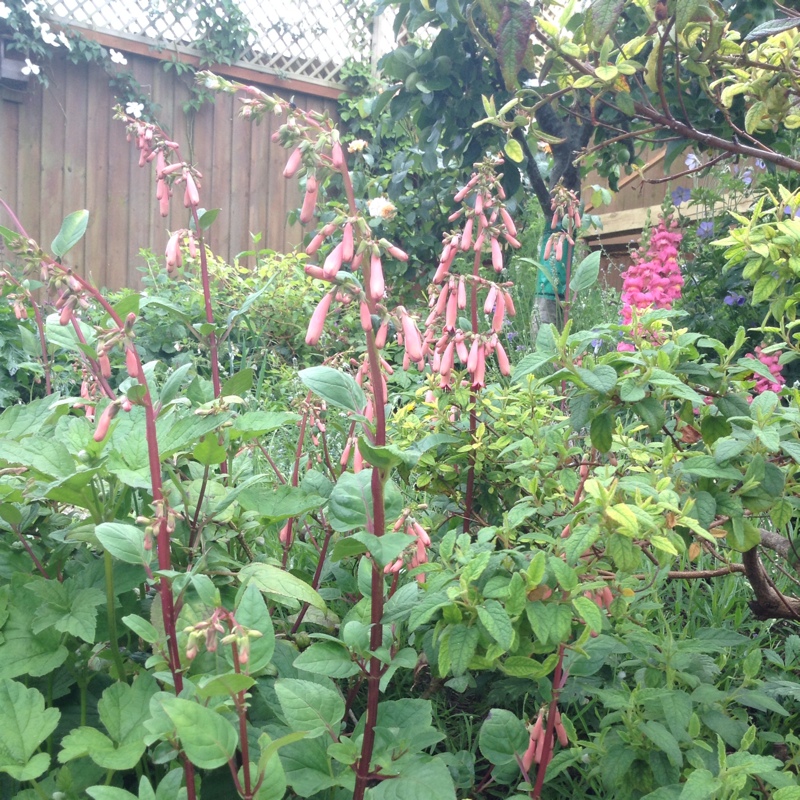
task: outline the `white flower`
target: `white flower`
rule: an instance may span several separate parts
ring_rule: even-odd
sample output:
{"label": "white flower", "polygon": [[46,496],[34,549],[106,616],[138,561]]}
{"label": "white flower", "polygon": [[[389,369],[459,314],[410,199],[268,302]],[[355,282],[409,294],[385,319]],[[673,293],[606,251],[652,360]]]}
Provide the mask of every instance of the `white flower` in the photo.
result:
{"label": "white flower", "polygon": [[368,206],[369,213],[373,217],[379,217],[388,220],[393,218],[397,210],[393,203],[384,197],[376,197],[369,201]]}
{"label": "white flower", "polygon": [[5,2],[0,2],[0,19],[6,19],[10,16],[11,12],[11,8],[4,3]]}
{"label": "white flower", "polygon": [[132,116],[137,119],[141,118],[144,108],[144,104],[131,101],[126,104],[125,110],[128,115]]}
{"label": "white flower", "polygon": [[110,47],[110,57],[112,62],[116,64],[123,65],[127,65],[127,60],[125,56],[120,52]]}
{"label": "white flower", "polygon": [[686,156],[685,163],[688,169],[698,169],[702,166],[702,162],[694,152],[691,152]]}
{"label": "white flower", "polygon": [[50,25],[46,23],[43,23],[40,28],[40,33],[44,43],[53,46],[58,47],[57,37],[55,33],[50,30]]}
{"label": "white flower", "polygon": [[38,27],[41,23],[40,18],[37,12],[35,3],[29,2],[22,7],[23,11],[28,14],[34,26]]}
{"label": "white flower", "polygon": [[361,139],[355,139],[349,143],[348,148],[349,153],[361,152],[366,148],[368,144],[365,140]]}
{"label": "white flower", "polygon": [[58,32],[58,38],[63,45],[69,50],[72,50],[72,45],[67,38],[63,31]]}
{"label": "white flower", "polygon": [[37,65],[32,63],[30,59],[26,57],[25,62],[26,66],[21,69],[21,73],[24,75],[40,75],[40,67]]}

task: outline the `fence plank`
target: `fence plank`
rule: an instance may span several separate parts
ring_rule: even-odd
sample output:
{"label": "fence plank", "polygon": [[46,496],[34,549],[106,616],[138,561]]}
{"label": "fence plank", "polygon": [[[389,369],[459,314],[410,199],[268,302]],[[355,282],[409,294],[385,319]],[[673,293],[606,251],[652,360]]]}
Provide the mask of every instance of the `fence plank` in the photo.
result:
{"label": "fence plank", "polygon": [[[139,168],[135,144],[127,142],[123,124],[112,119],[113,98],[105,71],[94,65],[75,65],[57,57],[47,69],[52,81],[46,90],[33,80],[14,104],[4,94],[0,100],[0,193],[18,212],[29,233],[48,247],[66,213],[85,207],[90,210],[90,224],[84,241],[69,254],[67,261],[103,287],[141,286],[141,248],[152,249],[162,260],[167,232],[189,224],[181,186],[177,186],[168,219],[159,216],[156,199],[154,165]],[[219,95],[214,105],[204,105],[189,123],[182,107],[190,95],[185,77],[163,69],[163,60],[130,52],[122,40],[117,48],[126,53],[129,65],[118,69],[131,72],[157,109],[158,121],[203,174],[201,200],[203,207],[222,209],[210,233],[213,250],[228,261],[239,252],[253,248],[250,233],[262,233],[260,246],[282,251],[300,242],[303,233],[299,225],[287,225],[287,211],[300,205],[301,197],[296,181],[287,181],[281,176],[287,153],[270,138],[282,120],[270,115],[259,127],[237,117],[239,102],[229,95]],[[307,83],[309,93],[294,95],[300,108],[330,109],[336,106],[328,96],[317,96],[315,86]],[[254,73],[250,82],[258,85],[259,74]]]}

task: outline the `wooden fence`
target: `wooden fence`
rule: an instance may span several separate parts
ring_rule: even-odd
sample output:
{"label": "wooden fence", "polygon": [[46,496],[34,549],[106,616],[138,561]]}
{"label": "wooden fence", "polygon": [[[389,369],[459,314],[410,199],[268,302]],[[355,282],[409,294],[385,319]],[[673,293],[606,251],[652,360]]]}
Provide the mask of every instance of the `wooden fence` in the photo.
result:
{"label": "wooden fence", "polygon": [[[123,123],[112,120],[113,98],[106,73],[99,67],[54,59],[47,68],[50,84],[45,90],[32,78],[26,90],[18,91],[0,86],[0,196],[16,213],[30,235],[48,248],[66,214],[86,207],[91,215],[85,240],[66,256],[69,263],[103,287],[140,286],[141,247],[163,255],[168,230],[187,226],[188,216],[177,191],[169,219],[158,215],[153,167],[138,168],[135,146],[127,142]],[[189,99],[188,80],[162,68],[167,55],[136,53],[130,42],[97,36],[126,53],[129,69],[159,108],[158,121],[181,145],[183,153],[202,173],[201,206],[222,209],[208,236],[212,249],[227,260],[252,247],[252,234],[263,234],[258,247],[284,251],[301,241],[301,229],[287,224],[287,213],[301,203],[296,183],[281,176],[287,153],[270,139],[281,119],[269,116],[257,126],[239,118],[235,98],[221,94],[195,114],[185,115],[181,105]],[[336,90],[293,80],[285,81],[258,73],[246,76],[240,68],[235,76],[293,99],[297,106],[335,113]],[[10,226],[9,217],[0,206],[0,224]]]}

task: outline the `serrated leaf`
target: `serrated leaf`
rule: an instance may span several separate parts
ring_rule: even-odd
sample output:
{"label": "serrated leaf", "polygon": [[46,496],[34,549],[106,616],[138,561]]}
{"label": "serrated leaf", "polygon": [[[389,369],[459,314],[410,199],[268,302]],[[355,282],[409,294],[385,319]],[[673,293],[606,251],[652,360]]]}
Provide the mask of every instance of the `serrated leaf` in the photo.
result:
{"label": "serrated leaf", "polygon": [[283,678],[276,681],[274,688],[284,716],[290,727],[295,731],[304,731],[311,737],[320,735],[329,730],[336,732],[345,712],[345,703],[340,694],[333,688],[304,680]]}
{"label": "serrated leaf", "polygon": [[788,17],[771,20],[763,23],[757,26],[750,31],[745,38],[745,41],[753,41],[757,39],[773,36],[800,26],[800,20],[795,17]]}
{"label": "serrated leaf", "polygon": [[587,27],[589,28],[592,42],[596,45],[601,44],[606,37],[617,24],[625,4],[625,0],[593,0],[589,9],[587,17]]}
{"label": "serrated leaf", "polygon": [[608,452],[611,448],[613,441],[612,435],[613,431],[613,419],[610,411],[605,411],[594,418],[591,423],[590,428],[590,436],[592,444],[596,449],[602,453]]}
{"label": "serrated leaf", "polygon": [[533,11],[527,4],[516,4],[508,3],[503,6],[502,16],[495,35],[495,42],[497,58],[506,88],[509,92],[515,91],[519,85],[518,76],[524,62],[530,43],[530,34],[535,22]]}
{"label": "serrated leaf", "polygon": [[610,392],[615,388],[618,376],[615,369],[607,365],[598,365],[592,370],[581,367],[576,368],[577,373],[581,380],[590,388],[600,393],[606,394]]}
{"label": "serrated leaf", "polygon": [[19,781],[27,781],[36,779],[49,768],[50,758],[46,753],[35,754],[41,743],[54,732],[61,716],[57,708],[46,709],[44,696],[36,688],[28,688],[16,681],[7,679],[0,681],[0,749],[0,771]]}
{"label": "serrated leaf", "polygon": [[532,629],[537,639],[544,644],[555,646],[566,640],[570,635],[572,624],[572,611],[569,605],[560,603],[535,601],[526,603],[526,613]]}
{"label": "serrated leaf", "polygon": [[478,606],[478,617],[492,638],[505,650],[510,650],[514,640],[514,628],[504,607],[495,600],[484,600],[482,604]]}
{"label": "serrated leaf", "polygon": [[598,633],[602,631],[603,623],[602,615],[597,605],[590,599],[586,597],[580,596],[572,599],[572,604],[578,614],[592,631]]}
{"label": "serrated leaf", "polygon": [[572,292],[579,293],[591,287],[597,282],[599,275],[601,256],[600,250],[591,253],[582,260],[574,272],[570,282],[570,288]]}

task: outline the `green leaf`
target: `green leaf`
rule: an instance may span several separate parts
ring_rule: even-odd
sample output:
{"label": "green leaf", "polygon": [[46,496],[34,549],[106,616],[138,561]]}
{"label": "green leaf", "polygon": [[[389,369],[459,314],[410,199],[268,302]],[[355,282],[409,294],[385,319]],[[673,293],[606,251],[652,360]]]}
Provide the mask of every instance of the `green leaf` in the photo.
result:
{"label": "green leaf", "polygon": [[83,238],[88,224],[89,216],[89,211],[84,209],[70,214],[65,217],[59,231],[51,245],[51,250],[56,257],[60,259]]}
{"label": "green leaf", "polygon": [[409,468],[415,467],[419,459],[419,451],[403,449],[394,445],[377,446],[368,441],[367,437],[361,436],[358,440],[358,447],[361,454],[368,463],[374,467],[387,471],[401,464]]}
{"label": "green leaf", "polygon": [[516,163],[522,163],[524,160],[524,153],[522,148],[518,141],[510,137],[505,143],[504,147],[504,151],[509,158]]}
{"label": "green leaf", "polygon": [[[368,519],[373,519],[372,502],[372,469],[364,469],[357,473],[343,473],[337,481],[328,500],[328,520],[332,528],[338,532],[346,532],[359,528],[367,528]],[[390,480],[384,484],[385,518],[388,526],[401,515],[403,506],[403,498],[395,484]]]}
{"label": "green leaf", "polygon": [[110,738],[97,729],[88,727],[79,727],[72,730],[62,741],[62,749],[59,753],[59,761],[63,764],[79,758],[90,757],[93,762],[104,769],[117,770],[133,769],[141,758],[145,750],[144,741],[117,746]]}
{"label": "green leaf", "polygon": [[593,0],[589,9],[587,17],[587,25],[589,29],[592,42],[599,46],[616,25],[625,5],[625,0]]}
{"label": "green leaf", "polygon": [[337,679],[346,678],[358,673],[361,669],[353,660],[345,645],[330,641],[323,641],[313,644],[298,656],[294,663],[295,668]]}
{"label": "green leaf", "polygon": [[656,434],[662,428],[666,421],[666,416],[663,403],[656,398],[651,396],[633,404],[633,410],[648,427],[651,434]]}
{"label": "green leaf", "polygon": [[210,227],[216,219],[221,209],[217,208],[215,209],[210,209],[203,211],[203,213],[199,215],[198,219],[200,224],[200,228],[204,230]]}
{"label": "green leaf", "polygon": [[122,617],[122,622],[136,634],[140,638],[147,643],[152,644],[158,641],[159,635],[155,627],[147,620],[135,614],[133,614]]}
{"label": "green leaf", "polygon": [[114,557],[126,563],[135,564],[149,564],[152,557],[152,550],[145,550],[145,542],[144,531],[135,526],[123,523],[108,522],[99,524],[95,528],[95,535],[104,549]]}
{"label": "green leaf", "polygon": [[514,633],[512,624],[502,604],[495,600],[485,600],[477,609],[479,619],[488,632],[501,648],[507,651],[512,647]]}
{"label": "green leaf", "polygon": [[[251,580],[245,587],[238,601],[236,608],[236,621],[247,629],[261,632],[261,637],[251,639],[249,659],[246,666],[246,671],[251,674],[258,673],[268,666],[272,658],[275,647],[275,634],[271,616],[257,583]],[[232,656],[230,662],[233,667]]]}
{"label": "green leaf", "polygon": [[570,281],[570,290],[575,293],[579,293],[593,286],[598,281],[601,257],[601,253],[599,250],[591,253],[583,259],[574,272]]}
{"label": "green leaf", "polygon": [[302,488],[289,485],[268,486],[263,485],[263,477],[261,481],[256,481],[240,488],[236,495],[239,504],[244,510],[254,512],[275,522],[279,522],[321,508],[324,504],[324,498],[314,494],[310,494]]}
{"label": "green leaf", "polygon": [[439,609],[451,604],[451,600],[445,591],[439,591],[425,593],[411,613],[408,620],[408,629],[410,633],[420,626],[430,621]]}
{"label": "green leaf", "polygon": [[329,731],[338,732],[338,727],[344,716],[345,710],[345,703],[339,692],[333,688],[305,680],[282,678],[275,682],[274,689],[287,723],[294,731],[306,731],[311,738]]}
{"label": "green leaf", "polygon": [[590,599],[586,597],[580,596],[572,599],[572,604],[577,614],[582,618],[589,629],[597,633],[602,632],[603,622],[602,615],[597,605]]}
{"label": "green leaf", "polygon": [[576,370],[579,377],[588,387],[602,394],[607,394],[615,388],[618,376],[615,369],[607,365],[598,365],[592,370],[577,366]]}
{"label": "green leaf", "polygon": [[183,383],[187,378],[188,374],[193,367],[193,363],[187,363],[177,368],[171,373],[162,386],[159,395],[159,401],[163,407],[171,402],[176,396]]}
{"label": "green leaf", "polygon": [[350,411],[361,414],[366,406],[366,398],[362,389],[351,376],[330,367],[319,366],[301,370],[298,374],[301,381],[309,389],[324,399],[329,404]]}
{"label": "green leaf", "polygon": [[613,441],[612,437],[613,429],[613,418],[610,411],[606,411],[592,419],[590,427],[590,436],[592,444],[596,449],[602,453],[608,452],[611,448]]}
{"label": "green leaf", "polygon": [[312,606],[321,610],[325,610],[325,603],[321,596],[307,583],[294,575],[275,566],[263,563],[251,563],[242,568],[239,573],[239,577],[242,582],[250,581],[261,591],[273,597],[279,602],[284,598],[289,598]]}
{"label": "green leaf", "polygon": [[606,83],[609,83],[616,80],[619,74],[618,70],[615,66],[609,65],[603,65],[597,67],[595,70],[595,74],[598,79]]}
{"label": "green leaf", "polygon": [[58,724],[60,712],[55,708],[46,709],[44,696],[37,689],[29,688],[14,680],[1,680],[0,685],[0,720],[0,771],[10,775],[14,780],[23,781],[34,780],[49,768],[50,758],[46,753],[34,755],[44,740],[52,734]]}
{"label": "green leaf", "polygon": [[720,780],[713,775],[709,770],[703,769],[696,769],[692,771],[683,787],[679,796],[679,800],[708,800],[708,798],[717,796],[717,792],[722,788],[722,784]]}
{"label": "green leaf", "polygon": [[566,640],[570,635],[572,624],[572,610],[569,605],[560,603],[535,601],[526,603],[526,613],[536,638],[544,644],[549,644],[555,646]]}
{"label": "green leaf", "polygon": [[227,379],[221,388],[220,396],[242,396],[250,390],[253,384],[254,378],[254,370],[248,367],[239,371]]}
{"label": "green leaf", "polygon": [[39,475],[52,479],[62,479],[68,477],[75,472],[76,468],[74,460],[65,446],[59,442],[51,439],[40,438],[31,436],[21,441],[16,441],[9,439],[0,439],[0,459],[10,465],[16,465],[26,467]]}
{"label": "green leaf", "polygon": [[94,800],[140,800],[137,796],[131,793],[126,790],[114,787],[98,785],[86,789],[86,793]]}
{"label": "green leaf", "polygon": [[197,696],[204,701],[213,697],[225,697],[232,696],[240,692],[249,690],[256,682],[255,678],[241,673],[231,672],[222,675],[206,676],[201,680],[197,687]]}
{"label": "green leaf", "polygon": [[800,25],[800,21],[794,17],[788,17],[771,20],[763,23],[757,26],[750,31],[745,38],[745,41],[752,41],[761,38],[770,37],[788,30],[794,29]]}
{"label": "green leaf", "polygon": [[217,465],[223,463],[227,458],[227,449],[219,443],[216,435],[211,434],[204,437],[194,448],[192,452],[192,457],[201,464],[208,466]]}
{"label": "green leaf", "polygon": [[515,762],[515,755],[524,753],[527,747],[529,737],[527,729],[521,720],[508,710],[493,708],[481,726],[478,743],[482,754],[488,761],[496,766],[501,766]]}
{"label": "green leaf", "polygon": [[480,637],[480,632],[476,626],[469,627],[459,624],[450,628],[440,641],[440,666],[442,662],[441,650],[446,650],[446,659],[449,665],[449,672],[456,677],[463,674],[467,671],[470,662],[475,654]]}
{"label": "green leaf", "polygon": [[669,761],[674,767],[680,767],[683,763],[683,757],[678,742],[665,726],[655,720],[640,721],[637,728],[649,739],[655,744],[657,748],[666,754]]}
{"label": "green leaf", "polygon": [[417,756],[406,764],[398,777],[380,782],[373,788],[368,790],[366,796],[367,800],[457,800],[453,779],[448,768],[441,758],[430,759],[426,756]]}
{"label": "green leaf", "polygon": [[218,713],[195,702],[179,698],[162,695],[159,699],[164,711],[174,725],[184,751],[191,762],[202,769],[212,769],[223,766],[236,754],[238,739],[237,731],[230,722]]}
{"label": "green leaf", "polygon": [[233,416],[231,413],[225,412],[203,416],[194,414],[177,419],[172,415],[167,415],[160,417],[157,423],[157,436],[159,447],[159,454],[162,461],[181,452],[189,452],[205,436],[217,430]]}
{"label": "green leaf", "polygon": [[236,418],[230,430],[230,436],[237,438],[250,439],[260,437],[283,426],[295,423],[300,419],[298,414],[286,412],[249,411]]}
{"label": "green leaf", "polygon": [[62,583],[54,581],[38,580],[25,586],[37,598],[38,604],[33,615],[31,626],[32,631],[37,634],[50,627],[60,632],[70,634],[79,638],[90,644],[94,643],[97,613],[97,607],[105,602],[105,594],[98,589],[86,587],[82,588],[74,577]]}
{"label": "green leaf", "polygon": [[742,480],[742,473],[738,470],[732,467],[727,467],[719,465],[713,457],[700,455],[688,458],[681,463],[680,468],[684,473],[701,477],[708,478],[738,480]]}

